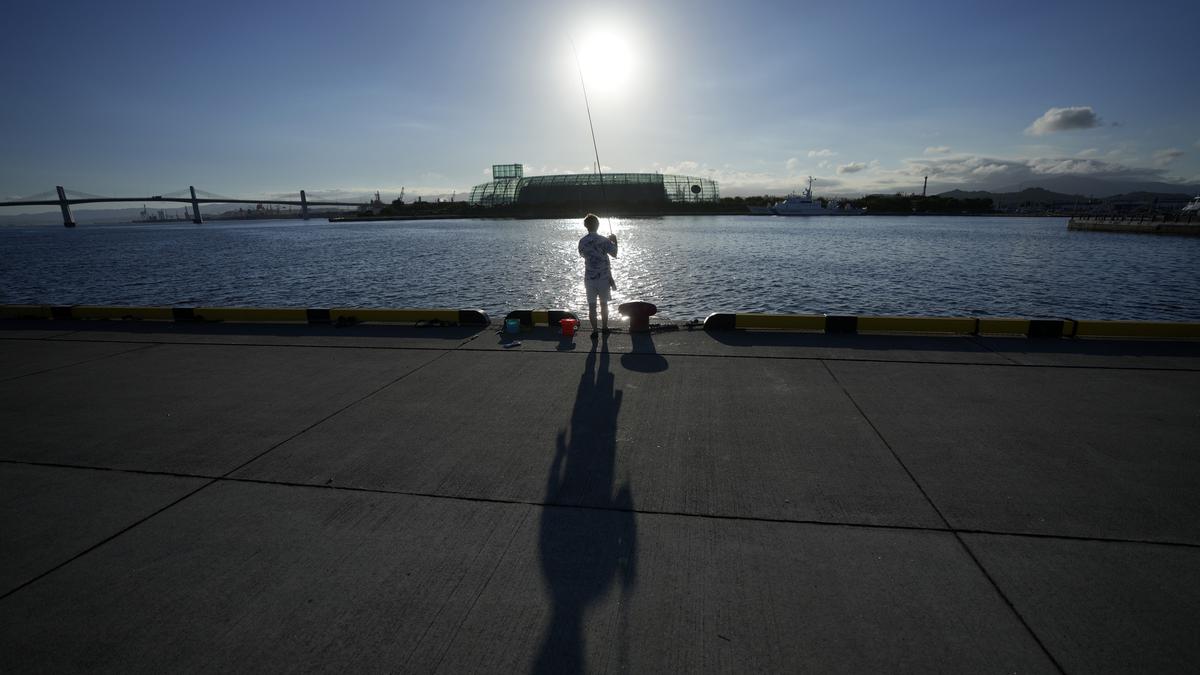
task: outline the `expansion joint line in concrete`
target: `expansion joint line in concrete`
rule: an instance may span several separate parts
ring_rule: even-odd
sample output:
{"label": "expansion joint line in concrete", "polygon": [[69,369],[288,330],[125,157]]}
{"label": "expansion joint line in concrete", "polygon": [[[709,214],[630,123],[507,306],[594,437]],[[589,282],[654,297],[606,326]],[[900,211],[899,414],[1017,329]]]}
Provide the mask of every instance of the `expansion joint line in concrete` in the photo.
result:
{"label": "expansion joint line in concrete", "polygon": [[155,470],[105,467],[52,462],[0,459],[0,464],[106,472],[187,479],[193,479],[316,490],[348,492],[472,503],[626,513],[638,515],[689,518],[708,520],[850,528],[855,529],[980,535],[1145,546],[1159,546],[1184,549],[1200,550],[1200,543],[1081,535],[910,525],[742,515],[733,515],[652,509],[627,508],[581,504],[569,504],[505,498],[467,496],[430,492],[323,484],[230,476],[222,476]]}
{"label": "expansion joint line in concrete", "polygon": [[974,344],[985,350],[989,353],[993,354],[1009,363],[1013,365],[1022,365],[1007,355],[992,348],[976,336],[972,336],[968,339]]}
{"label": "expansion joint line in concrete", "polygon": [[263,342],[214,342],[174,340],[168,341],[133,340],[82,340],[78,339],[64,340],[53,340],[46,338],[47,341],[68,343],[79,342],[114,344],[143,344],[167,346],[224,347],[228,348],[233,347],[275,348],[286,349],[329,349],[352,350],[398,350],[421,351],[453,351],[461,346],[394,346],[377,345],[379,346],[317,344],[300,342],[292,344]]}
{"label": "expansion joint line in concrete", "polygon": [[[264,456],[275,449],[312,429],[353,406],[395,384],[449,353],[448,351],[404,373],[372,391],[358,398],[244,462],[227,471],[219,477],[189,476],[195,478],[209,478],[207,482],[111,535],[60,563],[28,580],[0,596],[0,602],[26,587],[64,567],[166,511],[213,485],[228,479],[232,474]],[[144,348],[155,346],[154,342]]]}
{"label": "expansion joint line in concrete", "polygon": [[[992,351],[997,357],[1005,359],[1005,362],[970,361],[952,361],[929,359],[844,358],[825,355],[734,354],[703,354],[665,351],[652,353],[636,352],[621,352],[619,356],[654,356],[666,358],[723,359],[737,359],[779,361],[812,361],[850,363],[980,367],[1028,369],[1046,369],[1155,372],[1200,372],[1200,368],[1131,366],[1096,364],[1050,364],[1020,363],[999,352]],[[585,352],[572,350],[532,350],[518,353],[551,355],[558,354],[565,356],[586,354]],[[462,346],[457,351],[484,353],[503,353],[496,349]],[[400,346],[392,349],[410,349]]]}
{"label": "expansion joint line in concrete", "polygon": [[145,350],[157,346],[157,343],[152,343],[109,354],[102,355],[67,364],[44,369],[7,378],[0,378],[0,383],[3,383],[65,369],[136,352]]}
{"label": "expansion joint line in concrete", "polygon": [[24,582],[0,596],[0,602],[38,581],[48,576],[126,533],[189,498],[213,484],[218,482],[218,478],[211,480],[132,523],[94,544],[77,553],[66,560]]}
{"label": "expansion joint line in concrete", "polygon": [[[1039,369],[1088,370],[1137,371],[1158,372],[1200,372],[1200,368],[1170,367],[1126,366],[1098,364],[1051,364],[1019,363],[995,351],[996,355],[1006,358],[1007,362],[1002,363],[981,361],[952,361],[924,359],[847,358],[824,355],[729,354],[705,354],[662,352],[656,352],[653,354],[662,357],[677,357],[731,359],[743,359],[797,361],[810,361],[859,363],[956,366]],[[574,352],[563,352],[569,354]]]}
{"label": "expansion joint line in concrete", "polygon": [[80,330],[68,330],[63,332],[50,335],[45,335],[34,338],[19,336],[20,335],[11,337],[0,335],[0,339],[8,339],[19,340],[23,339],[28,340],[51,340],[72,335],[81,332]]}
{"label": "expansion joint line in concrete", "polygon": [[1059,673],[1066,673],[1061,664],[1011,600],[962,537],[960,533],[954,529],[947,518],[883,434],[824,360],[821,360],[822,365],[871,429],[888,450],[941,521],[952,534],[965,554],[972,560],[983,576],[1055,667]]}
{"label": "expansion joint line in concrete", "polygon": [[227,478],[236,472],[260,459],[279,447],[293,440],[351,408],[418,372],[449,354],[451,350],[444,350],[440,354],[396,377],[384,384],[345,405],[288,437],[282,440],[223,474],[220,478]]}
{"label": "expansion joint line in concrete", "polygon": [[[1200,367],[1127,366],[1102,364],[1049,364],[1021,363],[981,343],[987,354],[1002,358],[1006,362],[968,361],[952,361],[929,359],[844,358],[826,355],[734,354],[703,354],[667,351],[654,353],[655,356],[706,359],[747,359],[797,361],[821,361],[865,363],[965,366],[1041,369],[1132,371],[1147,372],[1200,372]],[[301,342],[292,344],[257,342],[210,342],[175,340],[170,341],[61,339],[59,335],[24,339],[54,342],[81,342],[115,344],[142,344],[172,346],[296,348],[322,349],[367,350],[456,351],[490,353],[503,353],[496,348],[470,346],[483,333],[481,332],[464,339],[455,346],[377,345],[341,345],[305,343]],[[573,355],[583,353],[575,350],[532,350],[521,353]],[[634,356],[644,355],[638,352],[622,352]],[[85,331],[74,331],[63,335],[71,335]]]}
{"label": "expansion joint line in concrete", "polygon": [[455,349],[463,349],[482,335],[488,331],[481,331],[463,339]]}

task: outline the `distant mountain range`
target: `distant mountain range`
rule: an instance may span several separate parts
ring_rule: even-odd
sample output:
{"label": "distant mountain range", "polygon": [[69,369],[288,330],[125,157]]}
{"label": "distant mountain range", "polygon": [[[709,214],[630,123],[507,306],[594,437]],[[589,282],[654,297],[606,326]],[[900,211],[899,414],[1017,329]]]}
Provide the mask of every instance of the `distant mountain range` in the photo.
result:
{"label": "distant mountain range", "polygon": [[[78,224],[130,223],[143,217],[141,206],[130,208],[102,209],[88,209],[72,208],[72,215]],[[7,215],[0,215],[0,226],[17,226],[62,225],[61,211],[55,206],[50,210],[38,212]],[[206,219],[215,217],[238,206],[225,204],[212,204],[210,205],[201,205],[201,215]],[[168,217],[177,216],[181,211],[181,207],[164,209]],[[159,209],[151,209],[150,213],[157,213]],[[190,208],[184,213],[190,213]]]}
{"label": "distant mountain range", "polygon": [[955,190],[937,194],[937,196],[958,199],[989,199],[995,203],[998,208],[1015,207],[1030,204],[1044,204],[1068,205],[1074,202],[1085,204],[1092,200],[1100,200],[1106,203],[1120,202],[1124,203],[1147,204],[1158,202],[1160,207],[1170,204],[1182,204],[1189,201],[1193,195],[1181,192],[1154,192],[1142,191],[1091,197],[1084,195],[1055,192],[1041,188],[1027,188],[1022,190],[1013,192],[971,191]]}
{"label": "distant mountain range", "polygon": [[993,190],[965,190],[957,189],[941,193],[937,196],[961,199],[991,199],[1000,208],[1030,204],[1068,204],[1072,202],[1085,202],[1090,199],[1098,199],[1106,202],[1175,203],[1186,202],[1200,193],[1200,184],[1184,184],[1161,182],[1104,180],[1085,176],[1065,175],[1029,181]]}
{"label": "distant mountain range", "polygon": [[1026,181],[1019,184],[1006,186],[993,190],[998,193],[1019,192],[1027,188],[1039,188],[1058,193],[1098,198],[1104,198],[1122,194],[1135,193],[1170,194],[1187,194],[1192,197],[1200,193],[1200,184],[1186,184],[1149,181],[1108,180],[1076,175],[1063,175]]}
{"label": "distant mountain range", "polygon": [[[86,224],[111,223],[128,223],[143,216],[141,206],[134,208],[106,209],[72,209],[72,214],[77,223]],[[62,225],[61,210],[55,209],[39,212],[8,215],[0,215],[0,226]],[[177,213],[179,209],[170,209],[168,213]]]}

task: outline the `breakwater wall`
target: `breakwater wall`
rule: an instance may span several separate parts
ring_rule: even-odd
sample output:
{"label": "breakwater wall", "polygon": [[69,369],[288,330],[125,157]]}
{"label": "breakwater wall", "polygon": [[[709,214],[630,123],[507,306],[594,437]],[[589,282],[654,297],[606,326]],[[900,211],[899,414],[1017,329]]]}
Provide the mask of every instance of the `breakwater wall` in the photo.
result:
{"label": "breakwater wall", "polygon": [[1190,236],[1200,236],[1200,215],[1189,213],[1183,214],[1161,214],[1137,216],[1073,216],[1068,223],[1068,230],[1126,233],[1160,234]]}

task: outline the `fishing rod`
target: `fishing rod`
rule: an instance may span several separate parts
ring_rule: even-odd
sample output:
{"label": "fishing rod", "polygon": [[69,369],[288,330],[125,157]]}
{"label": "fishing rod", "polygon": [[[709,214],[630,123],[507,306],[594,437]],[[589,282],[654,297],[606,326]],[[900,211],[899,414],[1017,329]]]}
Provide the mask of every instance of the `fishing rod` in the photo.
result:
{"label": "fishing rod", "polygon": [[[598,151],[589,103],[586,90],[586,85],[578,52],[573,39],[569,38],[576,62],[584,98],[593,146],[596,170],[598,175],[602,194],[602,202],[607,208],[607,202],[606,191],[604,186],[602,169],[598,155]],[[607,215],[605,219],[609,233],[612,235],[611,220]]]}

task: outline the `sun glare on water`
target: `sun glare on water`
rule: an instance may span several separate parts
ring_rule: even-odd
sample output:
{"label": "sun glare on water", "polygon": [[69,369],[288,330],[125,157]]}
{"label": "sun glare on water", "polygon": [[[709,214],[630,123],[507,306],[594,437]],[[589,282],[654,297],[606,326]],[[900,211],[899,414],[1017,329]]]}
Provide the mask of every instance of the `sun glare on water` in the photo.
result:
{"label": "sun glare on water", "polygon": [[578,53],[579,65],[589,92],[610,94],[618,93],[627,88],[633,78],[636,60],[632,44],[627,35],[620,31],[612,28],[597,28],[579,36],[576,46]]}

